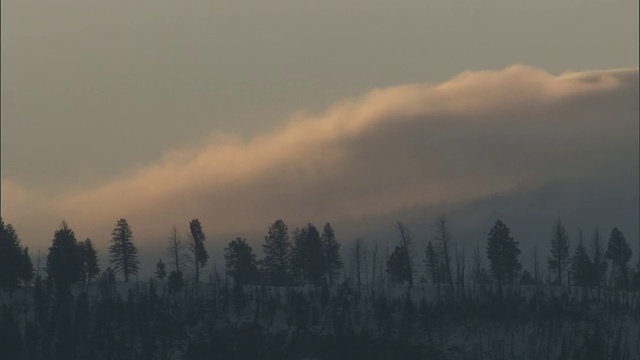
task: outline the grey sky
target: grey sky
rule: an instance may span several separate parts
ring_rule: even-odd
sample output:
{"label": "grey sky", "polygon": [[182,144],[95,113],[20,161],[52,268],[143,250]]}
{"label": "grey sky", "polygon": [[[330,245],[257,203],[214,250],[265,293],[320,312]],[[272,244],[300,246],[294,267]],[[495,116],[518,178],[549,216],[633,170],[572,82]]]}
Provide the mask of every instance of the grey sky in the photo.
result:
{"label": "grey sky", "polygon": [[318,113],[334,101],[359,95],[373,88],[409,83],[439,83],[465,70],[500,69],[518,62],[555,72],[638,66],[638,1],[529,1],[493,0],[478,2],[430,1],[174,1],[157,0],[123,1],[9,1],[2,2],[2,176],[29,188],[52,195],[75,183],[87,186],[109,180],[114,175],[158,160],[166,151],[193,143],[200,144],[208,133],[227,131],[248,138],[284,123],[287,116],[302,108]]}

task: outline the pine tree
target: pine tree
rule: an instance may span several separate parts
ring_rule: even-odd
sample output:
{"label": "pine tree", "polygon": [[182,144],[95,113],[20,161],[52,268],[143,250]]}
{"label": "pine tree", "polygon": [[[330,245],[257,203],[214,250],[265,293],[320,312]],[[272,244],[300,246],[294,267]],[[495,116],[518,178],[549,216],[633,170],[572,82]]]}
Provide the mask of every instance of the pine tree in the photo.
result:
{"label": "pine tree", "polygon": [[157,261],[156,267],[155,274],[158,279],[162,282],[163,280],[166,276],[166,266],[161,259]]}
{"label": "pine tree", "polygon": [[97,251],[94,246],[91,240],[88,237],[84,242],[80,243],[82,251],[84,267],[84,274],[83,278],[85,279],[87,285],[91,284],[92,280],[98,277],[100,271],[98,263]]}
{"label": "pine tree", "polygon": [[593,265],[585,247],[584,248],[583,242],[582,231],[580,231],[578,238],[579,243],[574,252],[574,254],[570,260],[571,266],[571,275],[575,285],[580,286],[584,288],[589,284]]}
{"label": "pine tree", "polygon": [[192,253],[192,258],[195,274],[195,278],[196,286],[199,282],[199,278],[200,270],[206,266],[208,261],[209,256],[204,246],[205,235],[202,229],[201,222],[197,219],[193,219],[190,223],[190,234],[189,236],[191,240],[189,247]]}
{"label": "pine tree", "polygon": [[138,269],[138,260],[137,249],[133,243],[133,235],[130,227],[126,220],[121,218],[112,232],[112,243],[109,248],[110,256],[110,264],[114,264],[114,271],[117,273],[123,273],[125,282],[128,282],[130,276],[137,275]]}
{"label": "pine tree", "polygon": [[24,287],[28,287],[33,279],[34,275],[34,269],[33,264],[28,252],[29,248],[25,247],[23,251],[21,256],[20,275],[19,277],[22,282]]}
{"label": "pine tree", "polygon": [[625,288],[628,286],[630,271],[628,264],[632,255],[631,249],[624,236],[615,226],[610,235],[606,252],[605,257],[612,261],[612,271],[611,275],[613,283],[616,287]]}
{"label": "pine tree", "polygon": [[286,285],[289,281],[289,277],[291,269],[291,245],[289,239],[288,229],[283,220],[279,219],[274,222],[269,228],[267,235],[262,246],[264,256],[263,263],[263,267],[267,277],[272,284],[278,286]]}
{"label": "pine tree", "polygon": [[414,277],[413,260],[415,255],[413,251],[413,235],[409,229],[401,222],[397,222],[396,227],[398,231],[400,245],[401,251],[396,255],[398,255],[397,259],[402,259],[405,263],[403,266],[404,272],[406,272],[407,279],[409,284],[409,288],[413,288]]}
{"label": "pine tree", "polygon": [[440,271],[441,267],[439,261],[438,255],[431,241],[429,241],[427,247],[425,251],[425,267],[431,278],[432,284],[437,284],[439,289],[441,279],[440,278]]}
{"label": "pine tree", "polygon": [[503,283],[513,284],[521,267],[518,257],[521,252],[518,246],[518,242],[513,239],[510,235],[510,230],[501,220],[497,220],[495,224],[489,233],[487,241],[487,256],[490,262],[490,271],[492,276],[496,281],[498,285],[498,293],[502,294]]}
{"label": "pine tree", "polygon": [[557,275],[555,282],[558,285],[562,285],[562,276],[570,261],[569,246],[569,238],[564,226],[559,218],[554,223],[552,229],[550,257],[548,259],[548,268],[551,273],[556,273]]}
{"label": "pine tree", "polygon": [[258,274],[257,267],[257,262],[252,250],[246,239],[238,238],[232,241],[231,241],[225,249],[224,258],[225,256],[227,274],[234,279],[234,283],[239,285],[252,284],[256,283]]}
{"label": "pine tree", "polygon": [[330,223],[326,223],[321,237],[326,264],[329,281],[329,285],[333,285],[334,283],[339,277],[340,272],[343,267],[343,263],[339,252],[340,246],[336,239],[334,231]]}
{"label": "pine tree", "polygon": [[58,288],[64,291],[68,290],[70,285],[77,283],[81,280],[83,271],[83,260],[80,246],[79,246],[74,233],[68,226],[64,220],[54,234],[54,238],[47,257],[46,268],[49,277]]}
{"label": "pine tree", "polygon": [[592,266],[590,278],[590,282],[592,286],[598,286],[598,290],[602,284],[603,284],[608,267],[608,264],[605,258],[605,253],[604,246],[601,240],[599,231],[596,227],[592,240],[592,245],[591,249],[592,257]]}
{"label": "pine tree", "polygon": [[185,257],[184,250],[186,246],[183,242],[175,226],[173,226],[169,240],[169,242],[166,249],[166,253],[169,257],[171,261],[170,263],[175,267],[175,273],[182,273],[185,262]]}
{"label": "pine tree", "polygon": [[311,224],[308,225],[294,234],[294,247],[292,253],[292,264],[303,280],[316,286],[320,286],[326,273],[326,268],[324,259],[322,242],[317,228]]}
{"label": "pine tree", "polygon": [[20,275],[20,267],[22,256],[22,252],[19,239],[12,225],[4,223],[0,216],[0,287],[13,287],[17,286]]}
{"label": "pine tree", "polygon": [[387,261],[387,267],[386,272],[390,277],[392,282],[398,284],[402,283],[407,282],[411,284],[412,273],[411,268],[407,265],[410,263],[408,254],[406,248],[400,246],[396,246],[394,250],[390,255]]}
{"label": "pine tree", "polygon": [[435,222],[433,226],[434,230],[434,238],[441,262],[442,273],[441,274],[442,279],[446,282],[449,291],[453,291],[453,278],[451,268],[451,253],[455,245],[451,233],[447,224],[447,218],[442,214]]}

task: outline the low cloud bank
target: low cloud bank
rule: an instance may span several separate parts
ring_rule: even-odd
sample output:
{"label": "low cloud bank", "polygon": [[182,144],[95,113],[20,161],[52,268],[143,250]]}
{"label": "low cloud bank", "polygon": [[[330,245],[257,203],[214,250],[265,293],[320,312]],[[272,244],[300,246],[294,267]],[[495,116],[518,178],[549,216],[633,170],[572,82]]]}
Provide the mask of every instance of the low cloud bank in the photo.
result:
{"label": "low cloud bank", "polygon": [[[359,98],[340,101],[322,114],[297,113],[273,131],[245,140],[229,134],[214,134],[193,145],[168,152],[157,162],[120,175],[99,185],[71,188],[59,195],[40,194],[37,189],[26,189],[10,179],[2,179],[2,215],[6,222],[14,224],[25,244],[45,251],[60,220],[66,219],[80,238],[91,237],[105,250],[110,232],[119,217],[127,218],[138,241],[164,247],[169,230],[175,224],[184,230],[190,219],[199,217],[213,242],[216,234],[265,232],[271,222],[280,217],[294,227],[309,222],[343,222],[390,213],[406,207],[465,201],[507,191],[518,186],[539,186],[552,181],[607,181],[610,177],[638,176],[638,69],[596,71],[553,75],[537,69],[518,65],[499,71],[468,71],[440,84],[414,84],[373,90]],[[637,186],[627,191],[637,193]]]}

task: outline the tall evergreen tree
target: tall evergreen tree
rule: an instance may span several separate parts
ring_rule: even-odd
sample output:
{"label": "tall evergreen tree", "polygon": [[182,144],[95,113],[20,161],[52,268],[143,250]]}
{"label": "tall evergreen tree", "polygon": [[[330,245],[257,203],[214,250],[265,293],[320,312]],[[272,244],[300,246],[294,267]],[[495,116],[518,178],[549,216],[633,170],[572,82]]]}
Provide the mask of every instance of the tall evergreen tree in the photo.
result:
{"label": "tall evergreen tree", "polygon": [[578,240],[578,244],[570,261],[571,263],[571,275],[574,282],[577,286],[585,287],[589,284],[591,276],[593,265],[591,260],[586,249],[583,244],[583,240],[582,231],[579,231]]}
{"label": "tall evergreen tree", "polygon": [[548,259],[548,266],[550,273],[556,273],[556,278],[555,283],[558,285],[562,285],[562,275],[570,262],[569,243],[569,238],[565,228],[560,219],[558,218],[554,223],[552,229],[550,256]]}
{"label": "tall evergreen tree", "polygon": [[83,277],[87,285],[91,284],[92,281],[97,278],[100,272],[98,261],[97,251],[91,240],[92,239],[87,238],[84,242],[80,243],[83,257],[83,263],[84,273]]}
{"label": "tall evergreen tree", "polygon": [[195,274],[195,281],[197,285],[199,282],[199,278],[200,270],[206,266],[208,261],[209,257],[204,245],[205,237],[200,221],[197,219],[192,219],[189,225],[190,227],[190,235],[189,235],[191,242],[188,244],[192,254],[192,258]]}
{"label": "tall evergreen tree", "polygon": [[410,262],[409,259],[409,255],[406,248],[401,246],[396,246],[394,250],[390,255],[387,261],[387,267],[386,271],[390,278],[393,283],[400,284],[406,282],[411,284],[412,276],[412,270],[409,266]]}
{"label": "tall evergreen tree", "polygon": [[20,267],[22,256],[22,252],[19,239],[12,225],[4,223],[0,216],[0,287],[12,287],[17,286],[20,275]]}
{"label": "tall evergreen tree", "polygon": [[502,294],[503,284],[512,284],[516,281],[518,273],[521,267],[518,257],[521,252],[518,246],[518,242],[511,237],[509,228],[500,220],[497,220],[495,224],[490,231],[487,240],[487,256],[490,262],[490,271],[492,276],[496,281],[498,285],[498,292]]}
{"label": "tall evergreen tree", "polygon": [[309,223],[306,227],[295,233],[294,238],[294,247],[292,253],[292,262],[294,267],[299,273],[303,280],[316,286],[321,285],[326,273],[326,265],[324,259],[322,241],[319,233],[316,227]]}
{"label": "tall evergreen tree", "polygon": [[439,260],[438,255],[431,241],[429,241],[426,248],[425,253],[425,259],[424,261],[426,270],[429,274],[431,278],[432,284],[437,284],[438,288],[441,280],[440,277],[440,272],[441,266]]}
{"label": "tall evergreen tree", "polygon": [[34,275],[34,267],[30,256],[28,250],[30,249],[26,246],[22,252],[19,277],[22,282],[24,287],[28,287],[33,279]]}
{"label": "tall evergreen tree", "polygon": [[273,285],[280,286],[284,285],[288,283],[291,269],[291,246],[287,227],[283,220],[279,219],[274,222],[269,228],[268,233],[262,245],[264,255],[263,266],[265,273],[268,279]]}
{"label": "tall evergreen tree", "polygon": [[109,248],[110,256],[110,264],[114,264],[114,271],[117,273],[123,273],[125,282],[128,282],[130,276],[137,275],[139,262],[138,260],[137,249],[133,242],[133,235],[130,227],[126,220],[122,218],[117,221],[117,225],[112,232],[112,243]]}
{"label": "tall evergreen tree", "polygon": [[46,268],[49,277],[58,288],[64,291],[68,290],[71,285],[77,283],[81,280],[83,271],[83,260],[80,246],[79,246],[74,233],[64,220],[54,234],[54,238],[47,257]]}
{"label": "tall evergreen tree", "polygon": [[343,267],[343,263],[339,252],[340,246],[336,239],[334,230],[330,224],[331,223],[326,223],[323,230],[321,238],[323,246],[323,251],[326,263],[329,285],[333,285],[338,278]]}
{"label": "tall evergreen tree", "polygon": [[605,258],[605,254],[604,245],[602,242],[599,231],[596,227],[592,240],[591,255],[592,261],[592,266],[590,278],[590,282],[592,286],[596,286],[600,287],[604,282],[608,267],[608,264]]}
{"label": "tall evergreen tree", "polygon": [[166,270],[166,266],[161,259],[159,259],[156,265],[155,276],[162,282],[163,280],[166,276],[167,275]]}
{"label": "tall evergreen tree", "polygon": [[630,246],[627,242],[622,232],[617,229],[617,227],[614,227],[611,232],[609,239],[605,256],[608,259],[612,262],[612,271],[611,276],[615,287],[626,288],[628,285],[630,277],[630,270],[628,264],[631,258],[632,254]]}
{"label": "tall evergreen tree", "polygon": [[225,249],[224,258],[225,256],[227,274],[233,278],[236,285],[240,285],[256,283],[258,275],[256,258],[251,247],[247,242],[247,240],[239,237],[232,241],[231,241]]}

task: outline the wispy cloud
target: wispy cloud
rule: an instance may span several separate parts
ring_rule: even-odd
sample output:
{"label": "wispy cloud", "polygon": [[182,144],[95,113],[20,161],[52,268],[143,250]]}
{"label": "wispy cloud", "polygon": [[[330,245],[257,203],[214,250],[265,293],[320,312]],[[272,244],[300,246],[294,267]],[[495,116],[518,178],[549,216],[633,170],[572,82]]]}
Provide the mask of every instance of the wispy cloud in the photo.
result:
{"label": "wispy cloud", "polygon": [[[71,188],[63,194],[48,196],[23,187],[9,179],[2,179],[2,215],[28,237],[48,242],[57,220],[67,219],[78,233],[104,240],[119,217],[127,218],[141,238],[152,240],[164,236],[173,224],[187,223],[190,218],[199,217],[210,232],[244,232],[264,229],[277,217],[292,223],[353,218],[384,213],[406,206],[471,199],[510,189],[519,184],[540,184],[550,180],[594,178],[631,171],[637,176],[638,151],[638,69],[553,74],[518,64],[500,71],[471,71],[463,73],[442,84],[414,84],[373,90],[359,98],[340,101],[319,116],[300,111],[273,131],[245,140],[230,134],[214,134],[193,145],[170,151],[157,162],[122,174],[99,185]],[[40,230],[40,221],[51,228]]]}

